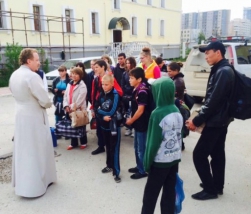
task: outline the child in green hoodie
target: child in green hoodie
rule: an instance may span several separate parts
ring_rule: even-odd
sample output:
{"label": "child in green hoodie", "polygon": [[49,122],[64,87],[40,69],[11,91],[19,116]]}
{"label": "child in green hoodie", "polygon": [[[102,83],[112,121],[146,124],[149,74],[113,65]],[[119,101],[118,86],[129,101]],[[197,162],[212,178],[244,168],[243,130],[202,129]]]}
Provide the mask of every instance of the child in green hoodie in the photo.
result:
{"label": "child in green hoodie", "polygon": [[153,214],[160,190],[163,187],[161,202],[161,214],[175,214],[175,201],[176,195],[175,190],[176,178],[176,174],[178,171],[178,164],[181,158],[182,134],[183,119],[178,109],[174,103],[175,87],[173,81],[168,77],[162,77],[154,82],[152,85],[152,92],[154,100],[156,104],[156,109],[152,112],[149,123],[148,128],[146,149],[144,159],[144,163],[145,171],[149,173],[147,182],[145,188],[143,200],[142,214]]}

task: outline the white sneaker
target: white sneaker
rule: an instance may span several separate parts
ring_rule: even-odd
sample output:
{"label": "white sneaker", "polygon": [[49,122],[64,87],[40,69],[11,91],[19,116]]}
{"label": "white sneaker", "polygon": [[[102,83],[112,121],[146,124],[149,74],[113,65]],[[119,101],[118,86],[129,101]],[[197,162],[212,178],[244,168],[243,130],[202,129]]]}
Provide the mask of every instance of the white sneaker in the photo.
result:
{"label": "white sneaker", "polygon": [[132,139],[134,136],[134,130],[133,128],[131,135]]}
{"label": "white sneaker", "polygon": [[124,135],[126,136],[130,136],[132,133],[133,132],[129,129],[127,130],[126,130]]}

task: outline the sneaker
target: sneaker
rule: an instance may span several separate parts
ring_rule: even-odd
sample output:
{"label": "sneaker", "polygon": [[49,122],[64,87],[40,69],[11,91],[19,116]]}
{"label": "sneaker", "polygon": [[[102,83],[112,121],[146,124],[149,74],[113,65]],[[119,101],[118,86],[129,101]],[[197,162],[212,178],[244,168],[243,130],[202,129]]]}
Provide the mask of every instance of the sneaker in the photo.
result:
{"label": "sneaker", "polygon": [[93,154],[91,155],[95,155],[100,153],[105,152],[105,148],[103,147],[99,147],[91,153]]}
{"label": "sneaker", "polygon": [[138,173],[139,171],[137,167],[132,168],[128,169],[128,172],[133,173]]}
{"label": "sneaker", "polygon": [[[223,190],[217,190],[217,194],[219,195],[223,195]],[[200,187],[203,188],[204,188],[204,187],[203,183],[200,183]]]}
{"label": "sneaker", "polygon": [[85,144],[81,145],[80,144],[80,149],[84,149],[88,146]]}
{"label": "sneaker", "polygon": [[126,136],[130,136],[132,133],[133,132],[129,129],[126,130],[124,135]]}
{"label": "sneaker", "polygon": [[131,137],[134,138],[134,130],[132,130]]}
{"label": "sneaker", "polygon": [[213,194],[206,192],[203,190],[202,191],[192,195],[192,198],[198,200],[204,200],[217,199],[218,197],[218,195],[217,194]]}
{"label": "sneaker", "polygon": [[68,150],[72,150],[74,147],[70,145],[69,145],[67,149]]}
{"label": "sneaker", "polygon": [[115,176],[114,179],[116,183],[120,183],[121,182],[121,178],[119,176]]}
{"label": "sneaker", "polygon": [[133,179],[140,179],[148,176],[148,174],[144,173],[146,174],[142,174],[138,172],[130,176],[132,180]]}
{"label": "sneaker", "polygon": [[102,173],[108,173],[113,171],[112,168],[106,167],[103,169],[102,168]]}

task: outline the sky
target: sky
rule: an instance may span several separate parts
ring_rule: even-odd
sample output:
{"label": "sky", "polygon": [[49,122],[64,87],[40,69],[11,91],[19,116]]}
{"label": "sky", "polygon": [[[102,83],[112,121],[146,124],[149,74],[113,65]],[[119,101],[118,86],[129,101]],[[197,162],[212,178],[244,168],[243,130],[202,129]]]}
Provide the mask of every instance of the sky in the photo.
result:
{"label": "sky", "polygon": [[243,8],[246,7],[251,7],[251,0],[227,0],[229,1],[221,0],[211,0],[207,1],[203,0],[182,0],[182,13],[199,12],[210,11],[215,10],[230,9],[231,11],[231,20],[235,18],[243,18]]}

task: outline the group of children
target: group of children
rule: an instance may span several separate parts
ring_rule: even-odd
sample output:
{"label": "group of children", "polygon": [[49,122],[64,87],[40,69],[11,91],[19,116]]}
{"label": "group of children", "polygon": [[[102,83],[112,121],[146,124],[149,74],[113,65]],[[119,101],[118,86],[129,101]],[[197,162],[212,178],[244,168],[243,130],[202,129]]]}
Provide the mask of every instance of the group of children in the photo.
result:
{"label": "group of children", "polygon": [[[145,188],[142,213],[151,213],[150,210],[154,210],[160,189],[164,188],[162,197],[163,213],[174,213],[175,190],[176,176],[181,155],[182,131],[183,119],[174,103],[175,87],[173,82],[170,78],[166,77],[159,78],[151,85],[146,81],[144,68],[136,67],[129,71],[129,82],[133,89],[131,99],[131,115],[126,120],[124,125],[135,129],[134,140],[134,145],[136,162],[136,166],[129,169],[132,179],[140,179],[148,176],[148,180]],[[102,169],[102,173],[107,173],[112,172],[114,177],[115,182],[121,182],[120,173],[120,164],[119,160],[121,133],[121,129],[124,111],[121,110],[123,105],[122,98],[123,93],[116,80],[111,72],[106,72],[107,68],[107,64],[104,60],[99,60],[94,63],[96,76],[92,84],[92,117],[96,118],[97,124],[97,131],[98,141],[102,141],[106,149],[106,166]],[[153,103],[156,103],[153,109]]]}
{"label": "group of children", "polygon": [[[105,173],[112,172],[115,182],[121,182],[120,173],[120,161],[119,159],[120,153],[121,129],[124,125],[131,134],[134,129],[134,146],[136,165],[127,170],[132,174],[130,179],[140,179],[148,176],[148,178],[144,193],[142,213],[153,213],[160,190],[163,186],[163,191],[161,203],[163,213],[174,213],[175,189],[176,175],[181,155],[182,141],[182,132],[183,120],[174,102],[177,90],[175,87],[175,81],[168,77],[161,77],[161,70],[154,60],[152,60],[151,53],[149,48],[143,48],[140,56],[141,62],[137,68],[135,58],[131,57],[126,58],[122,52],[119,56],[117,67],[112,67],[106,56],[99,60],[91,60],[91,66],[93,71],[87,75],[86,73],[84,81],[87,87],[87,94],[86,101],[92,103],[90,108],[92,117],[96,119],[96,131],[98,142],[98,148],[92,152],[93,156],[106,151],[106,165],[100,172]],[[60,79],[64,79],[62,75],[67,74],[65,69],[61,74]],[[168,67],[168,71],[172,71],[172,67]]]}

